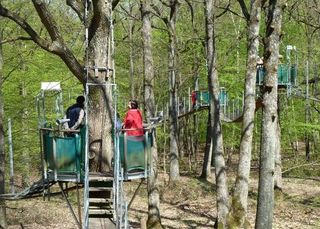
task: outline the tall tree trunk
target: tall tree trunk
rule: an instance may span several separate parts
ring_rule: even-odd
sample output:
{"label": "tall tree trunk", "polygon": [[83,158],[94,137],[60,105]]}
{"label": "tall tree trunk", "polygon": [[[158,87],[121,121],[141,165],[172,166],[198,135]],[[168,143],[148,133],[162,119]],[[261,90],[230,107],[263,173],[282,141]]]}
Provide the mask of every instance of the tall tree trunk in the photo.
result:
{"label": "tall tree trunk", "polygon": [[[3,31],[1,27],[0,34],[0,194],[4,194],[5,192],[5,154],[4,141],[5,143],[4,137],[5,139],[3,124],[4,113],[3,104],[3,97],[2,93],[3,83],[3,60],[2,43],[2,39]],[[0,199],[0,228],[7,228],[6,214],[5,201]]]}
{"label": "tall tree trunk", "polygon": [[266,72],[264,86],[262,94],[263,100],[263,112],[261,140],[260,164],[259,177],[258,202],[255,228],[259,229],[271,229],[273,220],[274,190],[274,177],[275,157],[278,133],[277,132],[278,121],[277,102],[278,90],[277,92],[278,80],[277,72],[278,66],[279,49],[282,15],[282,1],[270,0],[267,7],[266,36],[264,42],[265,49],[264,52],[264,65]]}
{"label": "tall tree trunk", "polygon": [[203,164],[202,168],[202,172],[200,176],[202,178],[209,180],[212,176],[211,168],[212,168],[212,141],[211,122],[211,118],[210,111],[208,115],[207,125],[206,138],[206,142],[204,156]]}
{"label": "tall tree trunk", "polygon": [[[277,124],[277,137],[276,142],[275,161],[275,170],[274,185],[274,189],[280,191],[281,193],[282,189],[282,171],[281,152],[281,134],[280,119]],[[280,117],[279,114],[278,117]]]}
{"label": "tall tree trunk", "polygon": [[227,180],[225,163],[224,156],[223,139],[221,122],[220,115],[219,92],[219,84],[217,71],[216,66],[216,49],[215,44],[214,13],[213,15],[214,10],[215,0],[206,0],[205,3],[206,36],[207,53],[208,77],[208,88],[210,95],[210,109],[211,121],[210,126],[212,135],[211,136],[212,147],[214,158],[215,172],[217,191],[217,215],[216,228],[226,228],[226,219],[228,212],[229,208],[228,204],[229,198]]}
{"label": "tall tree trunk", "polygon": [[[128,30],[129,42],[129,50],[130,48],[129,55],[129,61],[130,65],[129,72],[130,83],[131,93],[131,98],[135,98],[135,94],[134,73],[134,64],[133,47],[134,47],[133,42],[133,19],[129,18],[128,20],[129,26]],[[130,15],[134,14],[133,13],[133,6],[130,0],[128,3]]]}
{"label": "tall tree trunk", "polygon": [[278,107],[277,112],[278,116],[277,131],[278,136],[277,137],[276,147],[275,156],[275,173],[274,184],[274,188],[276,191],[280,191],[279,193],[283,192],[282,191],[282,169],[281,150],[281,130],[280,111],[280,98],[278,94],[278,103],[277,101]]}
{"label": "tall tree trunk", "polygon": [[[156,114],[154,92],[154,68],[152,52],[152,34],[150,14],[150,8],[151,0],[140,0],[140,7],[142,19],[142,27],[143,49],[144,57],[143,55],[144,71],[144,91],[145,111],[147,118],[148,122],[150,122],[150,117],[154,117]],[[158,151],[156,141],[156,137],[157,136],[153,135],[153,146],[151,150],[151,168],[150,175],[148,178],[148,219],[147,224],[148,228],[162,228],[161,224],[160,211],[160,198],[159,194],[158,173]]]}
{"label": "tall tree trunk", "polygon": [[[308,25],[305,25],[305,34],[307,38],[307,56],[306,71],[305,75],[306,79],[306,89],[305,87],[306,92],[305,109],[305,124],[306,126],[310,123],[311,119],[311,106],[309,98],[310,94],[310,86],[309,82],[310,76],[310,66],[312,66],[312,61],[311,56],[314,49],[312,43],[313,37],[314,32],[312,26]],[[311,142],[310,144],[311,135],[310,133],[307,129],[305,132],[305,146],[306,160],[310,162]],[[306,9],[310,9],[312,7],[309,1],[304,1],[304,5]]]}
{"label": "tall tree trunk", "polygon": [[251,3],[250,18],[248,32],[248,52],[247,69],[245,85],[244,106],[242,128],[240,146],[240,152],[237,176],[236,178],[235,187],[232,199],[232,203],[229,217],[228,218],[230,227],[234,227],[236,228],[243,227],[248,221],[246,217],[247,209],[248,190],[251,164],[252,144],[254,125],[256,90],[256,66],[259,50],[259,36],[260,26],[261,4],[261,0],[252,0]]}
{"label": "tall tree trunk", "polygon": [[[111,166],[112,152],[113,154],[111,133],[113,112],[112,101],[112,89],[109,85],[105,88],[101,86],[91,86],[89,89],[89,100],[88,107],[89,132],[90,146],[89,144],[90,153],[94,154],[95,156],[91,169],[97,171],[105,172],[111,170]],[[96,72],[91,67],[111,68],[109,48],[110,26],[112,21],[111,16],[111,9],[112,0],[98,0],[96,1],[92,1],[92,5],[94,14],[89,29],[89,41],[87,53],[88,58],[89,76],[88,81],[99,84],[104,83],[109,81],[112,84],[108,69],[107,71],[103,70]]]}
{"label": "tall tree trunk", "polygon": [[[310,96],[309,93],[309,67],[310,63],[309,58],[310,60],[310,55],[311,51],[310,50],[311,48],[308,44],[308,59],[306,65],[306,90],[305,88],[306,92],[305,111],[305,125],[307,126],[311,120],[310,104],[309,97]],[[305,146],[306,154],[306,160],[309,161],[310,161],[310,152],[311,148],[310,141],[310,134],[308,130],[306,130],[305,133],[305,142],[306,148]],[[309,42],[308,43],[309,45]]]}
{"label": "tall tree trunk", "polygon": [[170,0],[170,17],[168,23],[167,23],[169,39],[169,56],[168,60],[169,76],[169,82],[170,104],[169,108],[170,132],[169,137],[170,135],[170,181],[178,181],[180,177],[179,166],[178,138],[178,127],[177,104],[177,89],[176,70],[177,72],[176,65],[176,57],[177,59],[176,52],[176,20],[178,8],[178,0]]}

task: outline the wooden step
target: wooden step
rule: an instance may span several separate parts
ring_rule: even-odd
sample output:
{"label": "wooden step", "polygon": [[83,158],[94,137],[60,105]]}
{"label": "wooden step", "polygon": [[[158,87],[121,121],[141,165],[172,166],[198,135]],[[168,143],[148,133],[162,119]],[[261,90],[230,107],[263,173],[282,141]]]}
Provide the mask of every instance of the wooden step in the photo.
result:
{"label": "wooden step", "polygon": [[109,218],[109,219],[113,218],[113,200],[112,196],[113,190],[113,173],[96,173],[90,172],[89,175],[89,218]]}
{"label": "wooden step", "polygon": [[113,186],[113,181],[90,181],[89,183],[89,187],[107,187],[112,188]]}
{"label": "wooden step", "polygon": [[102,198],[111,199],[113,195],[112,194],[111,192],[107,193],[103,192],[89,192],[89,197],[90,199],[95,198]]}
{"label": "wooden step", "polygon": [[114,189],[111,187],[95,187],[89,186],[89,192],[102,192],[111,191]]}
{"label": "wooden step", "polygon": [[106,198],[90,198],[89,201],[89,203],[106,203],[111,204],[114,202],[110,199]]}
{"label": "wooden step", "polygon": [[102,173],[94,172],[90,172],[89,175],[89,182],[92,181],[113,181],[113,174],[111,173]]}
{"label": "wooden step", "polygon": [[89,218],[109,218],[113,217],[113,210],[109,209],[93,209],[89,208]]}
{"label": "wooden step", "polygon": [[113,208],[113,202],[111,200],[102,198],[91,198],[93,199],[89,199],[89,206],[95,207],[106,208]]}
{"label": "wooden step", "polygon": [[108,205],[102,206],[95,206],[89,205],[89,211],[93,210],[91,211],[100,210],[108,210],[113,211],[113,210],[112,206]]}

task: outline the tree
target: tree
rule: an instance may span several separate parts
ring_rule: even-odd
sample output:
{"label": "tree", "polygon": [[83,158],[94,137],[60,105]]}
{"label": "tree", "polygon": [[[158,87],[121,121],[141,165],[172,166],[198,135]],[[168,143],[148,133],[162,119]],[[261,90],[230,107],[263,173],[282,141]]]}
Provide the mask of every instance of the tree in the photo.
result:
{"label": "tree", "polygon": [[[84,12],[86,1],[77,1],[67,0],[66,2],[75,12],[79,16],[79,20],[87,26],[88,32],[88,47],[86,55],[82,55],[88,58],[85,62],[89,65],[87,67],[78,60],[66,43],[59,29],[59,26],[50,11],[47,1],[37,0],[32,0],[33,5],[47,33],[47,37],[42,37],[43,35],[38,32],[22,17],[7,8],[0,2],[0,15],[13,21],[23,29],[26,33],[38,46],[47,51],[60,57],[69,69],[84,86],[87,81],[97,84],[104,83],[110,81],[110,70],[111,66],[110,61],[110,44],[109,40],[110,36],[111,14],[111,10],[118,4],[119,0],[109,1],[100,0],[92,1],[92,14],[90,18],[84,18]],[[111,169],[112,148],[111,135],[111,122],[113,114],[111,88],[105,88],[96,86],[89,89],[89,95],[90,102],[88,108],[89,111],[88,118],[90,129],[89,135],[90,147],[90,151],[95,157],[93,169],[100,171],[106,171]],[[82,71],[86,67],[88,71],[88,76]],[[94,70],[93,66],[99,67]]]}
{"label": "tree", "polygon": [[213,151],[212,146],[212,142],[211,123],[211,116],[210,111],[208,115],[206,137],[206,142],[204,152],[204,159],[202,168],[202,172],[200,176],[200,177],[205,179],[208,180],[212,177],[211,166],[212,168],[212,151]]}
{"label": "tree", "polygon": [[178,0],[170,0],[169,3],[170,10],[170,14],[169,19],[166,24],[168,29],[169,43],[168,71],[169,83],[170,104],[169,108],[170,132],[169,137],[170,135],[170,181],[174,182],[178,180],[180,176],[179,167],[179,163],[178,138],[178,128],[177,105],[177,81],[176,77],[177,73],[177,56],[176,54],[177,50],[176,45],[177,41],[176,32],[176,23],[178,7],[179,3]]}
{"label": "tree", "polygon": [[256,220],[256,225],[254,226],[258,229],[271,229],[272,227],[274,196],[274,178],[275,158],[277,142],[277,137],[279,137],[279,133],[277,132],[278,120],[277,104],[278,88],[278,77],[277,73],[279,52],[280,35],[281,31],[282,15],[282,1],[278,1],[270,0],[266,8],[266,34],[264,40],[264,65],[266,72],[262,95],[263,101],[263,115],[262,120],[260,161],[259,176],[258,201]]}
{"label": "tree", "polygon": [[217,199],[217,213],[216,228],[226,228],[226,220],[229,208],[228,200],[229,198],[227,180],[224,156],[222,128],[221,123],[220,113],[219,94],[219,83],[217,71],[216,60],[215,26],[214,22],[214,10],[215,0],[205,0],[205,15],[206,37],[206,44],[207,52],[206,56],[207,62],[207,66],[208,88],[210,96],[210,106],[209,111],[211,116],[210,125],[212,135],[211,136],[212,151],[214,156],[215,173],[217,190]]}
{"label": "tree", "polygon": [[[3,123],[4,114],[3,109],[2,85],[3,81],[3,61],[2,44],[3,30],[1,27],[0,34],[0,195],[5,193],[5,149],[4,145],[5,139]],[[5,201],[1,199],[0,200],[0,228],[5,228],[7,227],[6,214]]]}
{"label": "tree", "polygon": [[[252,142],[254,126],[254,121],[256,98],[256,64],[258,59],[259,47],[260,16],[261,14],[261,0],[252,0],[250,3],[250,12],[248,24],[248,50],[247,69],[245,85],[244,106],[242,128],[240,146],[240,152],[237,176],[236,179],[234,192],[232,198],[232,203],[228,220],[231,228],[236,228],[243,227],[248,220],[246,219],[247,205],[249,181],[251,164]],[[239,1],[245,16],[247,11],[245,3],[243,1]]]}
{"label": "tree", "polygon": [[[275,168],[274,183],[274,187],[275,191],[279,191],[279,195],[282,191],[282,170],[281,151],[281,133],[280,122],[280,118],[278,120],[277,126],[277,130],[276,130],[278,135],[277,138],[275,156]],[[278,117],[280,117],[280,113],[279,111],[278,113]],[[279,107],[279,102],[278,105]]]}
{"label": "tree", "polygon": [[[147,115],[148,124],[150,122],[150,117],[154,117],[156,115],[154,91],[154,68],[152,52],[152,34],[150,12],[151,14],[150,0],[140,0],[140,5],[142,24],[142,29],[143,47],[144,79],[144,93],[145,111]],[[160,211],[160,199],[159,195],[158,172],[158,152],[155,135],[153,135],[153,145],[151,155],[151,168],[150,175],[148,178],[148,215],[147,228],[162,228],[161,224]]]}
{"label": "tree", "polygon": [[179,180],[180,176],[179,167],[179,159],[178,136],[178,125],[177,102],[178,90],[177,83],[177,42],[176,27],[177,13],[179,5],[179,0],[170,0],[168,1],[161,1],[162,4],[170,9],[169,12],[169,17],[163,16],[161,11],[154,3],[153,7],[154,11],[158,17],[160,17],[167,27],[168,39],[169,46],[168,47],[168,70],[169,92],[169,132],[170,144],[169,148],[170,168],[170,181],[174,182]]}

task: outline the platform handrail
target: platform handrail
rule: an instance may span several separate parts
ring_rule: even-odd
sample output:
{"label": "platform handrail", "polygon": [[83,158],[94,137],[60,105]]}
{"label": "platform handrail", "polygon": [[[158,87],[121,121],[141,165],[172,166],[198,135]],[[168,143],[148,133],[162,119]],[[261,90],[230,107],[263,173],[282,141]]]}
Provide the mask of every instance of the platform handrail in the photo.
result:
{"label": "platform handrail", "polygon": [[46,128],[40,128],[40,130],[47,131],[57,132],[72,133],[80,133],[80,130],[63,129],[62,129]]}

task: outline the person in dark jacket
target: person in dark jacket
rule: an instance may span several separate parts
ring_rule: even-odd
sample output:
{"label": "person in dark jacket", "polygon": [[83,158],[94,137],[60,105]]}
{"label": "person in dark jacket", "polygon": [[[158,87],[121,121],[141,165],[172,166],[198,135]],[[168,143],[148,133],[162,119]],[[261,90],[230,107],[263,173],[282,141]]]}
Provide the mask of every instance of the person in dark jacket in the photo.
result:
{"label": "person in dark jacket", "polygon": [[65,129],[76,130],[80,128],[83,125],[85,113],[84,110],[84,104],[85,100],[84,96],[78,96],[76,100],[76,104],[74,104],[67,109],[65,118],[70,120],[64,124]]}

